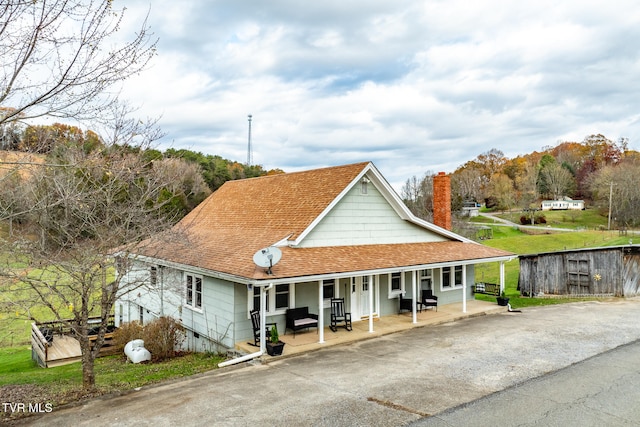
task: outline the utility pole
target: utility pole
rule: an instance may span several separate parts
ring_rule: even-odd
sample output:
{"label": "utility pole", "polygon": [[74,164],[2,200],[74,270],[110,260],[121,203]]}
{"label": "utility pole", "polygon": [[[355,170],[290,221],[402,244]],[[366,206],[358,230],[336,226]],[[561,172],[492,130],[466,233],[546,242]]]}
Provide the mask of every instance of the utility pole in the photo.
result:
{"label": "utility pole", "polygon": [[246,162],[247,166],[251,166],[253,161],[252,151],[251,134],[251,130],[252,116],[250,113],[248,116],[248,141],[247,158]]}
{"label": "utility pole", "polygon": [[612,205],[612,195],[613,181],[611,181],[610,184],[610,189],[609,204],[608,223],[608,228],[606,229],[610,230],[611,221]]}

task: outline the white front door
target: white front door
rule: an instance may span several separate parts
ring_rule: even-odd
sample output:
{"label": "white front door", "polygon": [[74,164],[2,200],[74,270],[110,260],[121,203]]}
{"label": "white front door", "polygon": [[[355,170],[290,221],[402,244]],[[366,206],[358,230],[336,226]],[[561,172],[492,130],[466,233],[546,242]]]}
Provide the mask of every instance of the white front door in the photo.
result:
{"label": "white front door", "polygon": [[[352,277],[352,289],[351,308],[353,320],[364,319],[368,318],[370,310],[369,301],[369,276]],[[377,300],[377,286],[374,275],[373,288],[373,315],[378,317],[377,308],[378,307]]]}

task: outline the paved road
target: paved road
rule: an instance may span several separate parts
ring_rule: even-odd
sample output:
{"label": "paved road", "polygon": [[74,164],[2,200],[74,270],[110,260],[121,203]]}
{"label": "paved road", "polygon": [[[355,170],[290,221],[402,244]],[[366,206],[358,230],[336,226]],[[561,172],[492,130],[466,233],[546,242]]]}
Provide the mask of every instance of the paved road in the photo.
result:
{"label": "paved road", "polygon": [[601,427],[606,426],[619,427],[640,425],[640,365],[637,360],[640,353],[640,340],[593,357],[566,368],[523,383],[493,394],[470,403],[412,423],[412,427],[445,427],[459,426],[472,427],[499,426],[503,427],[516,426],[558,426]]}
{"label": "paved road", "polygon": [[[419,328],[349,345],[334,347],[262,365],[247,365],[219,370],[182,381],[144,389],[119,397],[93,400],[77,407],[59,409],[25,424],[41,426],[196,426],[205,425],[228,426],[277,425],[352,426],[399,426],[420,420],[426,422],[447,421],[444,411],[476,400],[508,388],[556,371],[617,347],[640,339],[640,299],[604,303],[590,302],[527,309],[522,313],[506,313],[469,319],[437,326]],[[578,389],[589,377],[574,378],[570,375],[548,393],[559,401],[570,390]],[[510,400],[498,400],[508,408],[526,408],[546,402],[535,395],[517,394]],[[463,417],[450,425],[466,425],[467,418]],[[631,378],[637,382],[637,374],[630,370]],[[581,411],[581,406],[571,406],[574,410]],[[625,388],[616,386],[619,391],[628,392]],[[605,380],[605,388],[613,384]],[[609,413],[616,414],[615,405]]]}

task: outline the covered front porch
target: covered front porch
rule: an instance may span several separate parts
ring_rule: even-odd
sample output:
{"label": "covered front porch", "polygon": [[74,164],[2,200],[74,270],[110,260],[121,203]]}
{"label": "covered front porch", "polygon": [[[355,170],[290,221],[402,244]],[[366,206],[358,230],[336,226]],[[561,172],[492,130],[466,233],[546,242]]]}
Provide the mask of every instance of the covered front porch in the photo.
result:
{"label": "covered front porch", "polygon": [[[345,344],[378,337],[414,328],[427,327],[473,317],[496,313],[505,312],[508,308],[499,306],[495,303],[477,300],[468,300],[466,304],[466,312],[463,312],[463,302],[439,305],[438,310],[428,309],[416,313],[416,323],[412,322],[413,312],[408,312],[378,317],[373,319],[373,332],[370,332],[369,320],[353,321],[353,331],[347,331],[343,328],[338,328],[337,332],[332,332],[327,325],[323,330],[324,342],[319,342],[319,332],[314,328],[296,333],[280,334],[280,340],[286,343],[282,356],[290,356],[336,345]],[[247,354],[256,352],[257,348],[244,340],[235,344],[236,349]],[[270,357],[265,354],[263,357]]]}

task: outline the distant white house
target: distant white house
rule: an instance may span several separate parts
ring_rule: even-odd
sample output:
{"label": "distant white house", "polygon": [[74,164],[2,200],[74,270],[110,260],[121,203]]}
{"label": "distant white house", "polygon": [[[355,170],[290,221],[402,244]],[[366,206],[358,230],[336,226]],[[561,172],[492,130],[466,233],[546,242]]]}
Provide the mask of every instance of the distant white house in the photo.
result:
{"label": "distant white house", "polygon": [[473,217],[475,217],[479,215],[479,211],[481,206],[479,203],[471,201],[466,201],[468,202],[463,202],[462,211],[461,209],[462,216]]}
{"label": "distant white house", "polygon": [[574,200],[567,197],[561,200],[548,200],[542,201],[541,207],[543,211],[548,210],[585,210],[585,205],[583,200]]}

